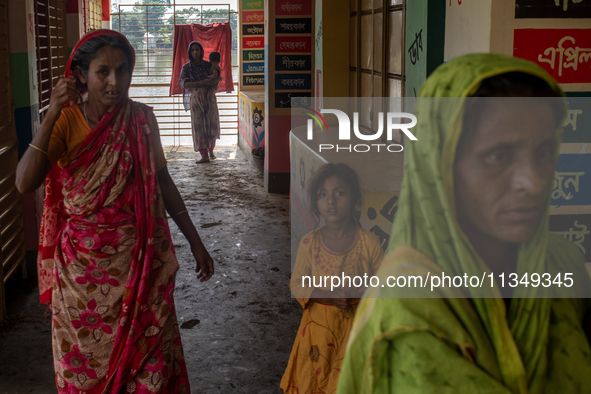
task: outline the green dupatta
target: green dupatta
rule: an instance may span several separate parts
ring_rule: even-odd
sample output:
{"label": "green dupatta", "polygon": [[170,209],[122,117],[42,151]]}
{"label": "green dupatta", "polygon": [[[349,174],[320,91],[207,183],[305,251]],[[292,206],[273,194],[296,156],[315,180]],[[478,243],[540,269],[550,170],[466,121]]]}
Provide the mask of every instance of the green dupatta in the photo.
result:
{"label": "green dupatta", "polygon": [[[426,299],[394,298],[399,288],[370,288],[358,309],[338,387],[338,394],[381,393],[591,393],[591,350],[580,325],[589,300],[568,299],[514,298],[508,310],[498,292],[490,298],[434,298]],[[472,54],[457,58],[439,67],[423,85],[418,97],[455,97],[459,99],[418,102],[414,112],[419,122],[413,130],[419,141],[406,143],[404,176],[397,215],[390,239],[390,250],[378,273],[382,284],[388,276],[437,274],[443,271],[449,275],[481,275],[490,271],[473,249],[457,223],[454,204],[453,167],[456,149],[462,130],[463,98],[473,95],[484,79],[510,72],[524,72],[541,78],[557,91],[562,92],[557,83],[537,65],[520,59],[495,54]],[[520,278],[524,272],[565,272],[566,266],[577,280],[590,282],[578,247],[561,237],[550,233],[548,227],[548,208],[534,237],[519,247],[517,269]],[[562,130],[556,130],[560,141]]]}

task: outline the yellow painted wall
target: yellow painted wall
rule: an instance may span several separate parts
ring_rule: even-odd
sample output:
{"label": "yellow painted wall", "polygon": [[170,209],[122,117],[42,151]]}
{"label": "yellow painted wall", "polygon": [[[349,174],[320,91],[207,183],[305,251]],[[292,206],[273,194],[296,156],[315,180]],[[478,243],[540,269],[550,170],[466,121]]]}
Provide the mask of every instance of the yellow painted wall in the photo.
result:
{"label": "yellow painted wall", "polygon": [[316,83],[315,92],[315,97],[349,97],[349,26],[350,14],[349,7],[343,6],[344,2],[337,0],[315,0],[316,16],[314,34],[315,69],[313,77]]}

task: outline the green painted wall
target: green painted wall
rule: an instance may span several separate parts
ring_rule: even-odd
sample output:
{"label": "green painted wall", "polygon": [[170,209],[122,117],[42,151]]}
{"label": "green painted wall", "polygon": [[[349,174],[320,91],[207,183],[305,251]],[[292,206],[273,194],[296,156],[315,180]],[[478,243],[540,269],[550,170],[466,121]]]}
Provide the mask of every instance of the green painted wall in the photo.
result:
{"label": "green painted wall", "polygon": [[427,38],[429,46],[429,50],[427,54],[427,77],[440,65],[444,62],[445,36],[446,5],[444,1],[436,0],[429,0],[428,13],[428,25]]}
{"label": "green painted wall", "polygon": [[445,3],[440,0],[413,0],[407,2],[406,16],[405,69],[406,80],[405,95],[409,97],[416,97],[424,81],[443,61],[445,41]]}
{"label": "green painted wall", "polygon": [[36,55],[33,51],[26,53],[10,53],[10,67],[11,79],[13,90],[13,94],[16,108],[28,107],[38,103],[37,91],[33,88],[37,85],[36,67],[32,67],[36,61]]}
{"label": "green painted wall", "polygon": [[[427,70],[427,58],[426,54],[427,44],[428,15],[427,11],[428,7],[428,0],[414,0],[407,2],[406,18],[405,65],[406,84],[405,95],[408,97],[416,97],[422,84],[426,78]],[[415,51],[415,56],[411,56],[409,50],[412,47]]]}

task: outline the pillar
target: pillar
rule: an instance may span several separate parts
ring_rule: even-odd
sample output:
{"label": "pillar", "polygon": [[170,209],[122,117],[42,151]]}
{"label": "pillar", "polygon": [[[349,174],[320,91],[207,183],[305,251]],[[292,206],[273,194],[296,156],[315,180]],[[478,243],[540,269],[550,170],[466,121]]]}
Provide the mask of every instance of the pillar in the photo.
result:
{"label": "pillar", "polygon": [[72,50],[80,38],[84,33],[84,17],[83,13],[84,11],[83,0],[67,0],[66,7],[66,16],[67,40],[68,54]]}
{"label": "pillar", "polygon": [[289,134],[292,127],[291,120],[291,107],[296,106],[310,106],[314,84],[312,69],[314,53],[313,47],[314,5],[312,0],[265,0],[265,109],[267,115],[265,119],[265,143],[264,184],[267,191],[273,193],[288,193],[290,185],[290,163]]}
{"label": "pillar", "polygon": [[[10,61],[10,68],[12,88],[15,106],[14,120],[19,142],[19,160],[39,127],[38,83],[35,36],[35,12],[33,0],[10,0],[8,4],[9,19]],[[42,192],[37,199],[34,192],[22,195],[23,216],[25,235],[25,246],[28,253],[37,251],[40,217],[37,212],[41,213],[42,201]]]}
{"label": "pillar", "polygon": [[264,29],[265,31],[264,8],[265,1],[261,0],[241,0],[239,6],[240,24],[238,28],[241,33],[241,39],[239,43],[239,94],[238,143],[251,165],[263,172],[263,162],[260,158],[260,151],[265,149],[265,101],[264,96],[265,86]]}
{"label": "pillar", "polygon": [[350,57],[348,41],[350,36],[349,28],[350,16],[349,8],[343,6],[343,2],[338,0],[316,0],[315,15],[315,26],[313,39],[314,43],[314,80],[316,107],[320,109],[320,100],[324,97],[349,97],[349,67]]}
{"label": "pillar", "polygon": [[102,18],[102,28],[105,29],[111,29],[111,20],[110,13],[111,7],[110,0],[101,0]]}

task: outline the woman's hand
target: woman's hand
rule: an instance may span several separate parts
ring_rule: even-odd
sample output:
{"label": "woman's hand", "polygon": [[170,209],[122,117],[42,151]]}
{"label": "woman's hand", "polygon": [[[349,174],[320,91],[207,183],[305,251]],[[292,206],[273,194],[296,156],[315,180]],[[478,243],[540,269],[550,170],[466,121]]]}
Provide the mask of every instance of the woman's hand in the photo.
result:
{"label": "woman's hand", "polygon": [[196,262],[196,266],[195,270],[198,274],[197,278],[202,282],[207,281],[211,278],[214,273],[214,266],[213,261],[209,254],[202,243],[201,245],[196,247],[190,248],[195,258]]}
{"label": "woman's hand", "polygon": [[185,88],[192,89],[196,89],[199,87],[204,85],[204,81],[202,80],[203,81],[187,82],[185,84]]}
{"label": "woman's hand", "polygon": [[[158,178],[164,204],[167,211],[179,228],[191,246],[191,250],[196,260],[196,266],[195,270],[198,274],[198,278],[202,282],[209,280],[214,273],[214,268],[213,261],[200,238],[198,233],[190,218],[181,196],[168,171],[167,167],[164,167],[158,171]],[[156,123],[154,126],[153,138],[159,140],[160,138]],[[157,149],[161,150],[160,145]]]}
{"label": "woman's hand", "polygon": [[71,105],[75,105],[80,97],[80,93],[76,85],[76,76],[70,76],[59,79],[56,85],[52,90],[47,115],[57,119],[60,115],[64,105],[66,102],[70,102]]}
{"label": "woman's hand", "polygon": [[30,144],[36,148],[28,147],[17,166],[15,184],[21,194],[32,192],[41,186],[52,165],[49,160],[48,153],[50,141],[54,126],[60,116],[65,103],[69,102],[75,105],[79,98],[80,94],[76,86],[76,76],[70,76],[59,80],[51,93],[49,107],[37,133]]}
{"label": "woman's hand", "polygon": [[313,291],[310,298],[312,301],[327,304],[331,304],[338,308],[342,309],[346,309],[349,305],[349,299],[347,298],[347,294],[345,290],[341,288],[334,289],[333,291],[329,291],[316,288]]}
{"label": "woman's hand", "polygon": [[340,288],[336,289],[331,292],[332,298],[329,298],[334,306],[341,309],[346,309],[349,305],[349,298],[347,298],[347,294],[345,290]]}
{"label": "woman's hand", "polygon": [[366,287],[362,286],[358,287],[346,287],[344,288],[350,298],[362,298],[363,295],[367,289]]}
{"label": "woman's hand", "polygon": [[216,85],[218,82],[218,78],[210,77],[204,80],[203,79],[203,83],[207,86],[211,86],[209,87]]}

